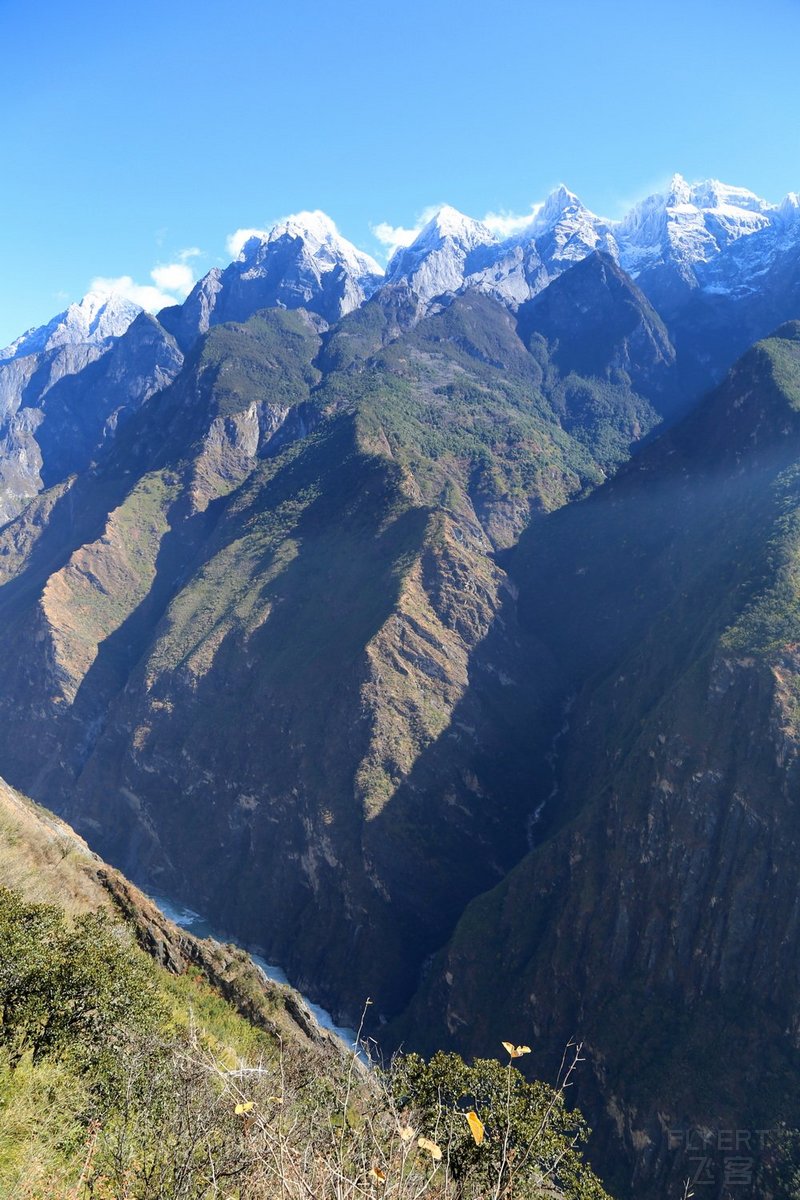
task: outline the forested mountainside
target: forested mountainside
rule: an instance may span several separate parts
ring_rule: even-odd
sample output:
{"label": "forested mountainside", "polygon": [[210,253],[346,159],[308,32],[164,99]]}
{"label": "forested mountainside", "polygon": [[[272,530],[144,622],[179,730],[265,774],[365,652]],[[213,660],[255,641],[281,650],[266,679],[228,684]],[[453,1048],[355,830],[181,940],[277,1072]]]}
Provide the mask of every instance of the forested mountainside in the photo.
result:
{"label": "forested mountainside", "polygon": [[[733,1120],[798,1123],[794,1102],[793,861],[795,674],[794,472],[798,456],[800,237],[796,198],[771,207],[748,192],[676,181],[617,224],[603,223],[561,188],[526,233],[504,241],[453,210],[442,210],[382,274],[317,213],[294,219],[246,245],[238,262],[203,279],[181,307],[153,316],[111,313],[125,328],[87,330],[73,312],[3,352],[6,523],[0,530],[0,772],[67,818],[95,848],[134,878],[187,901],[285,967],[298,986],[352,1024],[370,995],[369,1021],[385,1042],[490,1053],[516,1012],[543,1044],[532,1069],[551,1073],[568,1037],[586,1040],[592,1060],[578,1091],[619,1194],[660,1195],[686,1172],[686,1148],[669,1146],[670,1122],[726,1129]],[[713,1049],[733,1030],[745,1047],[735,1070]]]}

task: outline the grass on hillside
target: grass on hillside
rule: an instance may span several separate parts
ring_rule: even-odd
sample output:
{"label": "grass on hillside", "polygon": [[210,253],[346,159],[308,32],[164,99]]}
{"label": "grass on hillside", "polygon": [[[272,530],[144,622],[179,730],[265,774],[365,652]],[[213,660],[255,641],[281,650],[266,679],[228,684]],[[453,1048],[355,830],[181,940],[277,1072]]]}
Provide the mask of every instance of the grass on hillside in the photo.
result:
{"label": "grass on hillside", "polygon": [[484,1059],[468,1067],[457,1055],[438,1055],[429,1064],[413,1055],[369,1074],[352,1055],[313,1052],[271,1037],[242,1020],[196,973],[171,978],[134,945],[127,929],[101,913],[70,918],[56,905],[32,904],[7,889],[0,889],[0,1196],[26,1200],[190,1200],[214,1196],[237,1200],[310,1200],[384,1196],[399,1200],[465,1200],[490,1196],[604,1198],[605,1192],[579,1156],[587,1132],[580,1117],[564,1107],[565,1077],[557,1089],[525,1081],[512,1062],[528,1048],[509,1046],[505,1063]]}

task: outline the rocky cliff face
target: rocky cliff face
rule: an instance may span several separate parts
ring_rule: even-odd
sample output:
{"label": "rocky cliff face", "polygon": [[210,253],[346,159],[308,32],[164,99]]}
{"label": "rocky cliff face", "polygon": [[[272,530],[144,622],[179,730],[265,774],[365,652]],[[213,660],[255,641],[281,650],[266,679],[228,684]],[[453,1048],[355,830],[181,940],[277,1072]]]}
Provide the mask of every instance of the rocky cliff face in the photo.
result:
{"label": "rocky cliff face", "polygon": [[236,260],[223,270],[215,268],[198,283],[182,305],[163,310],[159,315],[162,323],[176,338],[185,351],[214,324],[245,320],[260,308],[275,307],[310,310],[332,323],[362,305],[381,284],[383,273],[376,262],[339,235],[334,223],[322,212],[303,212],[289,218],[264,234],[255,234],[248,239]]}
{"label": "rocky cliff face", "polygon": [[[1,695],[3,759],[13,777],[63,811],[115,862],[186,897],[279,961],[338,1013],[352,1018],[369,993],[386,1015],[406,1002],[422,961],[447,935],[469,898],[501,879],[524,849],[530,805],[528,773],[537,771],[539,707],[550,670],[547,655],[517,627],[515,587],[496,557],[535,518],[604,473],[553,402],[563,373],[543,344],[531,355],[506,308],[472,293],[384,344],[359,309],[331,334],[317,315],[271,309],[243,324],[216,325],[191,349],[180,376],[131,415],[92,471],[45,494],[0,534],[7,584],[1,594],[8,686]],[[628,381],[593,412],[620,455],[658,415]],[[378,303],[373,313],[380,326],[388,311]],[[591,391],[594,377],[570,375]]]}
{"label": "rocky cliff face", "polygon": [[91,306],[91,296],[65,313],[65,320],[26,335],[0,357],[0,525],[16,515],[43,487],[86,469],[125,418],[175,377],[183,359],[181,352],[159,323],[126,303],[110,300]]}
{"label": "rocky cliff face", "polygon": [[[602,1141],[626,1144],[631,1167],[614,1182],[636,1195],[677,1195],[690,1167],[687,1131],[768,1128],[799,1120],[793,1081],[798,1068],[797,888],[797,626],[795,589],[800,343],[796,324],[750,353],[703,408],[587,502],[555,516],[546,545],[521,551],[518,580],[525,580],[524,620],[533,622],[579,699],[572,710],[556,787],[535,830],[536,848],[497,889],[471,906],[423,988],[407,1027],[485,1052],[514,1020],[536,1038],[547,1071],[570,1035],[584,1039],[594,1075],[579,1084]],[[715,1141],[713,1175],[721,1187],[725,1160]]]}
{"label": "rocky cliff face", "polygon": [[36,903],[54,904],[74,915],[103,910],[132,929],[138,943],[164,969],[174,975],[184,975],[192,968],[242,1016],[304,1055],[312,1056],[319,1068],[346,1053],[345,1047],[328,1031],[322,1028],[294,990],[266,979],[247,954],[235,947],[196,937],[177,926],[120,873],[102,861],[68,824],[31,802],[0,780],[0,886],[14,890]]}

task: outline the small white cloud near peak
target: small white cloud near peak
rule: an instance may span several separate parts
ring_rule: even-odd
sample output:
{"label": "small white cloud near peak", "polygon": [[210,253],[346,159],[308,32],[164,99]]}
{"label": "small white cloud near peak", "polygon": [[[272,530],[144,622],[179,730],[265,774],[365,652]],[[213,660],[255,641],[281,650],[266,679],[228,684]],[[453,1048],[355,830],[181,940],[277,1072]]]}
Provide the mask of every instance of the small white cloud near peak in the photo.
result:
{"label": "small white cloud near peak", "polygon": [[386,222],[382,222],[370,226],[371,232],[390,255],[397,249],[411,245],[419,233],[421,226],[414,228],[407,228],[400,226],[393,226]]}
{"label": "small white cloud near peak", "polygon": [[240,228],[228,236],[226,240],[226,248],[230,256],[234,259],[238,258],[247,242],[254,238],[265,240],[268,236],[268,231],[259,228],[250,227],[246,228]]}
{"label": "small white cloud near peak", "polygon": [[387,222],[381,222],[370,225],[370,230],[373,235],[384,248],[384,253],[389,259],[397,250],[405,248],[413,244],[421,232],[446,206],[439,204],[426,207],[418,216],[415,223],[412,227],[394,226]]}
{"label": "small white cloud near peak", "polygon": [[90,284],[90,292],[106,297],[112,295],[121,296],[149,312],[154,312],[178,302],[174,296],[162,291],[158,286],[137,284],[129,274],[117,277],[95,277]]}
{"label": "small white cloud near peak", "polygon": [[500,238],[505,239],[510,238],[532,225],[544,207],[544,202],[533,203],[528,212],[519,214],[505,210],[498,212],[489,211],[481,221]]}
{"label": "small white cloud near peak", "polygon": [[97,276],[90,283],[90,293],[103,297],[116,296],[129,301],[150,312],[156,312],[165,307],[181,303],[191,291],[196,281],[194,269],[187,261],[203,253],[199,249],[191,247],[178,253],[175,261],[157,264],[150,272],[151,283],[139,283],[130,275],[111,277]]}
{"label": "small white cloud near peak", "polygon": [[151,277],[158,288],[166,292],[172,292],[184,298],[188,295],[195,283],[194,273],[191,267],[184,262],[178,262],[156,266],[151,272]]}

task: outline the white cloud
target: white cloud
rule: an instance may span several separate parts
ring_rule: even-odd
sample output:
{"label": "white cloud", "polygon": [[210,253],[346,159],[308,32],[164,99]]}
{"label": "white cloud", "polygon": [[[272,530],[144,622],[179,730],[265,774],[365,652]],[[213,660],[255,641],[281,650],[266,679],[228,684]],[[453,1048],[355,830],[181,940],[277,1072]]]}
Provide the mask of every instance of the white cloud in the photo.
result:
{"label": "white cloud", "polygon": [[158,288],[169,292],[173,292],[184,298],[188,295],[194,285],[195,280],[192,268],[183,262],[162,265],[156,266],[151,272],[151,277]]}
{"label": "white cloud", "polygon": [[228,252],[233,259],[238,257],[247,241],[252,237],[267,237],[266,231],[254,228],[240,228],[226,238],[226,245]]}
{"label": "white cloud", "polygon": [[370,226],[371,232],[386,249],[384,253],[388,259],[397,249],[409,246],[413,242],[424,227],[438,212],[442,205],[433,205],[427,207],[419,214],[413,227],[393,226],[386,222],[382,222]]}
{"label": "white cloud", "polygon": [[501,238],[508,238],[521,231],[531,224],[543,207],[543,203],[532,204],[530,211],[522,214],[517,214],[505,211],[499,213],[489,212],[482,218],[482,222],[491,230]]}
{"label": "white cloud", "polygon": [[[104,295],[117,294],[139,305],[147,311],[156,312],[162,308],[180,303],[188,295],[195,283],[194,270],[184,261],[156,265],[150,272],[152,283],[139,284],[129,275],[114,277],[96,277],[91,281],[89,290]],[[191,252],[183,251],[178,257],[191,253],[192,257],[199,252],[192,248]]]}
{"label": "white cloud", "polygon": [[413,228],[406,228],[399,226],[392,226],[384,221],[370,227],[373,234],[381,244],[388,248],[391,253],[399,247],[404,247],[410,245],[416,237],[421,227]]}
{"label": "white cloud", "polygon": [[130,275],[116,277],[96,277],[91,281],[89,290],[103,295],[117,294],[139,305],[147,311],[155,312],[164,307],[178,303],[178,299],[155,286],[137,284]]}
{"label": "white cloud", "polygon": [[203,251],[197,247],[189,247],[180,251],[177,256],[180,262],[184,263],[193,258],[203,256]]}

